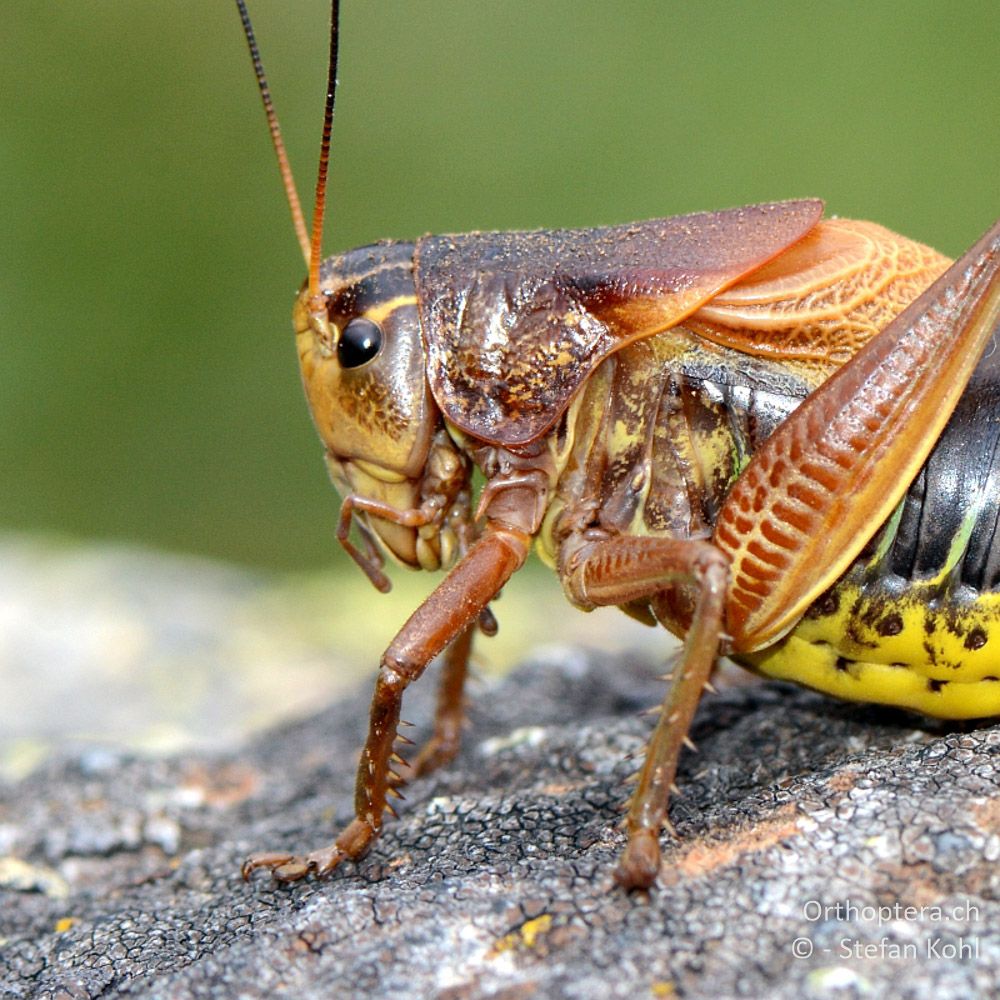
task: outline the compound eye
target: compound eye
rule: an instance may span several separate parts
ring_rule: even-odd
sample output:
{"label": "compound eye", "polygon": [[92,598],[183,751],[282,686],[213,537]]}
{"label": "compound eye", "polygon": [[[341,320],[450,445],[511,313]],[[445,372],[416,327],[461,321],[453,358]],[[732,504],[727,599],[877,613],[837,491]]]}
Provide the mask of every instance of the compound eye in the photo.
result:
{"label": "compound eye", "polygon": [[360,367],[373,359],[379,352],[382,346],[384,337],[382,329],[375,322],[362,317],[351,320],[343,330],[337,344],[338,361],[343,369],[350,369]]}

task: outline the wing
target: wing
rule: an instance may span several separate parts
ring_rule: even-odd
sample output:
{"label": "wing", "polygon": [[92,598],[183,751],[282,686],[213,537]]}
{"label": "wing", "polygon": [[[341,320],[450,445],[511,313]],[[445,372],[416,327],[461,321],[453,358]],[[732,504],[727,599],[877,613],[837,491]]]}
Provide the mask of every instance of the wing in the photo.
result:
{"label": "wing", "polygon": [[513,447],[533,440],[550,430],[597,364],[624,345],[676,325],[722,291],[796,243],[816,225],[824,207],[819,200],[801,200],[689,215],[606,228],[425,237],[416,244],[415,271],[431,391],[446,417],[465,432],[491,443]]}
{"label": "wing", "polygon": [[829,370],[846,362],[940,275],[951,261],[930,248],[894,233],[875,223],[840,219],[822,220],[808,235],[788,251],[706,303],[684,325],[706,339],[744,353],[816,363]]}

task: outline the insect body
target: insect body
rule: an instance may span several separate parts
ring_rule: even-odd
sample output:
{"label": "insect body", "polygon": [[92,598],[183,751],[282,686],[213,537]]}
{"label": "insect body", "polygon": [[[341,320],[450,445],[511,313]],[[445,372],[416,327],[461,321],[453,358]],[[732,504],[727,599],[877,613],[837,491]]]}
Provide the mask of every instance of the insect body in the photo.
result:
{"label": "insect body", "polygon": [[[329,871],[368,848],[402,779],[448,760],[457,751],[465,670],[475,628],[492,631],[489,603],[535,547],[559,575],[569,601],[583,609],[609,604],[685,638],[627,815],[627,842],[617,876],[627,888],[651,886],[660,865],[659,838],[681,746],[718,654],[728,653],[755,669],[849,698],[895,704],[946,717],[1000,715],[1000,374],[994,348],[1000,310],[1000,223],[956,263],[874,224],[822,219],[822,203],[806,199],[593,230],[470,234],[373,245],[318,263],[318,237],[307,251],[311,278],[294,307],[297,345],[306,393],[334,482],[345,496],[338,536],[376,585],[385,590],[380,548],[408,567],[449,570],[440,585],[409,619],[382,657],[357,784],[354,819],[329,846],[302,856],[277,851],[250,857],[243,874],[265,866],[284,882]],[[410,768],[395,751],[403,690],[447,649],[435,734]],[[348,538],[355,515],[362,547]],[[473,471],[485,482],[473,496]]]}

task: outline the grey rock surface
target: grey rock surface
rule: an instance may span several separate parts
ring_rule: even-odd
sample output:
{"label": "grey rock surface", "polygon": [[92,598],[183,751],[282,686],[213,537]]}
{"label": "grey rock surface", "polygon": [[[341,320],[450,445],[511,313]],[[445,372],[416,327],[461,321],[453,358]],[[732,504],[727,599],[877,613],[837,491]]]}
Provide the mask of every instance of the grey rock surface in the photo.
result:
{"label": "grey rock surface", "polygon": [[[705,699],[692,732],[700,752],[684,756],[679,776],[683,793],[670,810],[678,838],[664,836],[664,864],[656,891],[628,896],[612,884],[625,782],[652,723],[636,715],[662,694],[652,665],[566,649],[475,692],[465,748],[453,765],[410,786],[400,814],[361,863],[346,866],[326,882],[277,887],[264,875],[245,885],[237,875],[241,859],[255,848],[316,847],[349,817],[354,763],[365,729],[368,691],[361,691],[308,721],[278,729],[236,753],[201,752],[160,760],[92,748],[60,754],[29,777],[0,788],[0,982],[4,997],[60,998],[371,997],[969,997],[993,995],[1000,969],[1000,728],[924,723],[902,713],[841,704],[775,683],[729,690]],[[425,735],[434,697],[429,676],[410,690],[405,714]]]}
{"label": "grey rock surface", "polygon": [[[0,531],[0,775],[20,776],[69,738],[127,746],[157,753],[224,748],[285,719],[311,714],[352,690],[360,677],[370,677],[379,653],[437,581],[432,573],[397,573],[391,594],[378,594],[361,572],[338,573],[335,569],[299,574],[257,571],[188,555],[162,553],[134,545],[66,542]],[[501,633],[481,647],[487,669],[501,672],[521,662],[543,636],[548,643],[569,640],[592,649],[644,648],[655,657],[667,656],[672,639],[659,629],[645,627],[609,607],[586,615],[567,608],[556,577],[540,566],[529,566],[507,587],[499,608]]]}

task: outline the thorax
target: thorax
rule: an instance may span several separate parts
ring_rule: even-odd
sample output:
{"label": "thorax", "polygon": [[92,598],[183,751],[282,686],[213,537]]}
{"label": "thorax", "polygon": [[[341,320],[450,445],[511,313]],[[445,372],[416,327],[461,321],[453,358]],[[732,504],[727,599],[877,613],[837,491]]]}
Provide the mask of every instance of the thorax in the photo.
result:
{"label": "thorax", "polygon": [[826,374],[751,357],[701,341],[680,326],[620,350],[601,365],[566,416],[558,477],[539,538],[538,551],[544,560],[555,566],[561,541],[571,532],[592,529],[613,534],[666,535],[683,538],[708,537],[728,490],[759,445]]}

